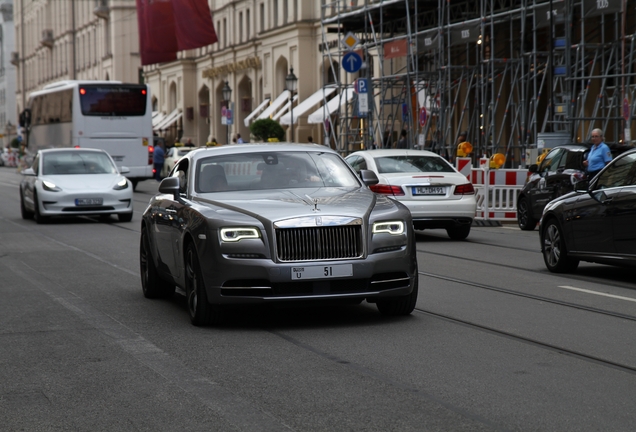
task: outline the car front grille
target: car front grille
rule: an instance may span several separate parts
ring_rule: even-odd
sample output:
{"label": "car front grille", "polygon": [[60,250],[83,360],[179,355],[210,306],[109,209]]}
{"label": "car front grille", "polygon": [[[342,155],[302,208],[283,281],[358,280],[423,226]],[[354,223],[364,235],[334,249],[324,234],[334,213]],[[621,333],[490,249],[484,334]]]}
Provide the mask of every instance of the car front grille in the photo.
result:
{"label": "car front grille", "polygon": [[280,261],[307,261],[349,259],[361,257],[363,252],[362,239],[362,229],[360,225],[348,225],[346,226],[312,227],[276,229],[276,238],[277,256]]}

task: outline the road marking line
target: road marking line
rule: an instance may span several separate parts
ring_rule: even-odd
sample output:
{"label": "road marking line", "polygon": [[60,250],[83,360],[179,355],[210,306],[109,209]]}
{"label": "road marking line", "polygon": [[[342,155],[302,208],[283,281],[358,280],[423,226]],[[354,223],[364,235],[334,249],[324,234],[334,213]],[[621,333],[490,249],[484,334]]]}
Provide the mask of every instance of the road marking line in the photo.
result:
{"label": "road marking line", "polygon": [[583,289],[570,286],[559,286],[559,288],[561,288],[573,290],[587,293],[602,296],[619,299],[629,301],[636,302],[636,298],[634,298],[619,296],[610,294],[602,293],[590,290]]}

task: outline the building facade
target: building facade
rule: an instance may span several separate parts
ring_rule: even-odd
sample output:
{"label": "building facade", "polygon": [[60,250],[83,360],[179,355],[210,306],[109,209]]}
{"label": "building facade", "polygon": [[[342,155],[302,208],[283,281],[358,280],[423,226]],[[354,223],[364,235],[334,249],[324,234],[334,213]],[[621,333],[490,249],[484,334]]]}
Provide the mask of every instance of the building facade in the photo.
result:
{"label": "building facade", "polygon": [[[179,52],[177,61],[144,67],[145,80],[152,88],[154,110],[159,113],[155,131],[169,140],[179,139],[183,142],[189,138],[198,145],[215,140],[220,144],[226,143],[238,134],[246,141],[250,138],[249,124],[263,114],[280,122],[287,128],[287,140],[292,138],[291,118],[285,121],[285,115],[292,115],[289,103],[290,96],[286,91],[286,79],[293,67],[293,74],[298,78],[293,126],[294,141],[303,142],[311,135],[316,142],[323,141],[322,124],[308,122],[309,115],[326,100],[318,93],[325,82],[333,82],[334,73],[338,74],[323,57],[320,47],[328,45],[323,39],[336,40],[334,35],[324,33],[321,27],[322,3],[297,0],[249,0],[239,1],[218,0],[209,2],[218,42],[207,47]],[[228,106],[233,107],[233,121],[230,126],[223,123],[223,112],[228,103],[223,97],[223,88],[227,84],[232,91]],[[302,103],[313,97],[314,104]]]}
{"label": "building facade", "polygon": [[11,0],[4,0],[0,5],[0,134],[3,134],[2,147],[7,146],[16,135],[17,115],[15,99],[14,95],[16,90],[16,68],[11,62],[11,58],[15,43],[15,37],[13,17],[13,5]]}
{"label": "building facade", "polygon": [[14,0],[15,39],[16,43],[11,59],[17,70],[16,109],[18,113],[24,110],[29,93],[42,88],[46,85],[61,80],[85,79],[90,80],[114,80],[138,84],[142,78],[139,50],[136,3],[129,0]]}

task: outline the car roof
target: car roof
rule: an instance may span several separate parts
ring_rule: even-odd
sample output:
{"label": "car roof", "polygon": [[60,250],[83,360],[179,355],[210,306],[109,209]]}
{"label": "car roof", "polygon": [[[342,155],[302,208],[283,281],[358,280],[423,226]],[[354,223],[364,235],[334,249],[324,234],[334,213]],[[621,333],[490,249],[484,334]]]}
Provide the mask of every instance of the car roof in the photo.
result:
{"label": "car roof", "polygon": [[39,150],[39,152],[45,154],[45,153],[58,152],[80,152],[78,151],[87,152],[85,151],[92,152],[108,153],[101,149],[87,148],[79,147],[81,148],[76,148],[74,147],[70,148],[64,147],[66,148],[55,148],[43,149]]}
{"label": "car roof", "polygon": [[319,144],[311,144],[279,142],[274,143],[266,142],[253,142],[244,144],[237,144],[209,147],[201,147],[187,153],[186,157],[194,160],[214,155],[223,155],[227,154],[269,152],[273,151],[280,152],[308,151],[317,152],[325,152],[337,154],[337,152],[327,146]]}
{"label": "car roof", "polygon": [[360,154],[366,154],[372,157],[401,156],[404,155],[434,156],[437,157],[442,157],[438,154],[430,151],[424,150],[402,149],[374,149],[372,150],[363,150],[355,152],[349,155],[350,156]]}
{"label": "car roof", "polygon": [[587,143],[573,143],[571,144],[564,144],[558,145],[552,148],[549,148],[550,151],[557,148],[562,148],[567,149],[571,151],[584,151],[588,150],[591,146],[591,144]]}

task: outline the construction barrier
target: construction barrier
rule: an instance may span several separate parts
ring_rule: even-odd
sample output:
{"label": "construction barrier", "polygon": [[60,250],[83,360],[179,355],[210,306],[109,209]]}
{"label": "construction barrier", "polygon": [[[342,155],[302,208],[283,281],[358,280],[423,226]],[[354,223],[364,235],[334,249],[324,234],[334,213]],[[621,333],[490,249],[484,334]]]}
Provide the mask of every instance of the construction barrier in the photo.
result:
{"label": "construction barrier", "polygon": [[473,168],[470,158],[456,158],[456,168],[470,180],[475,189],[477,203],[476,220],[511,221],[516,221],[517,200],[519,193],[524,186],[527,175],[527,169],[489,169],[488,159],[480,160],[480,168]]}

